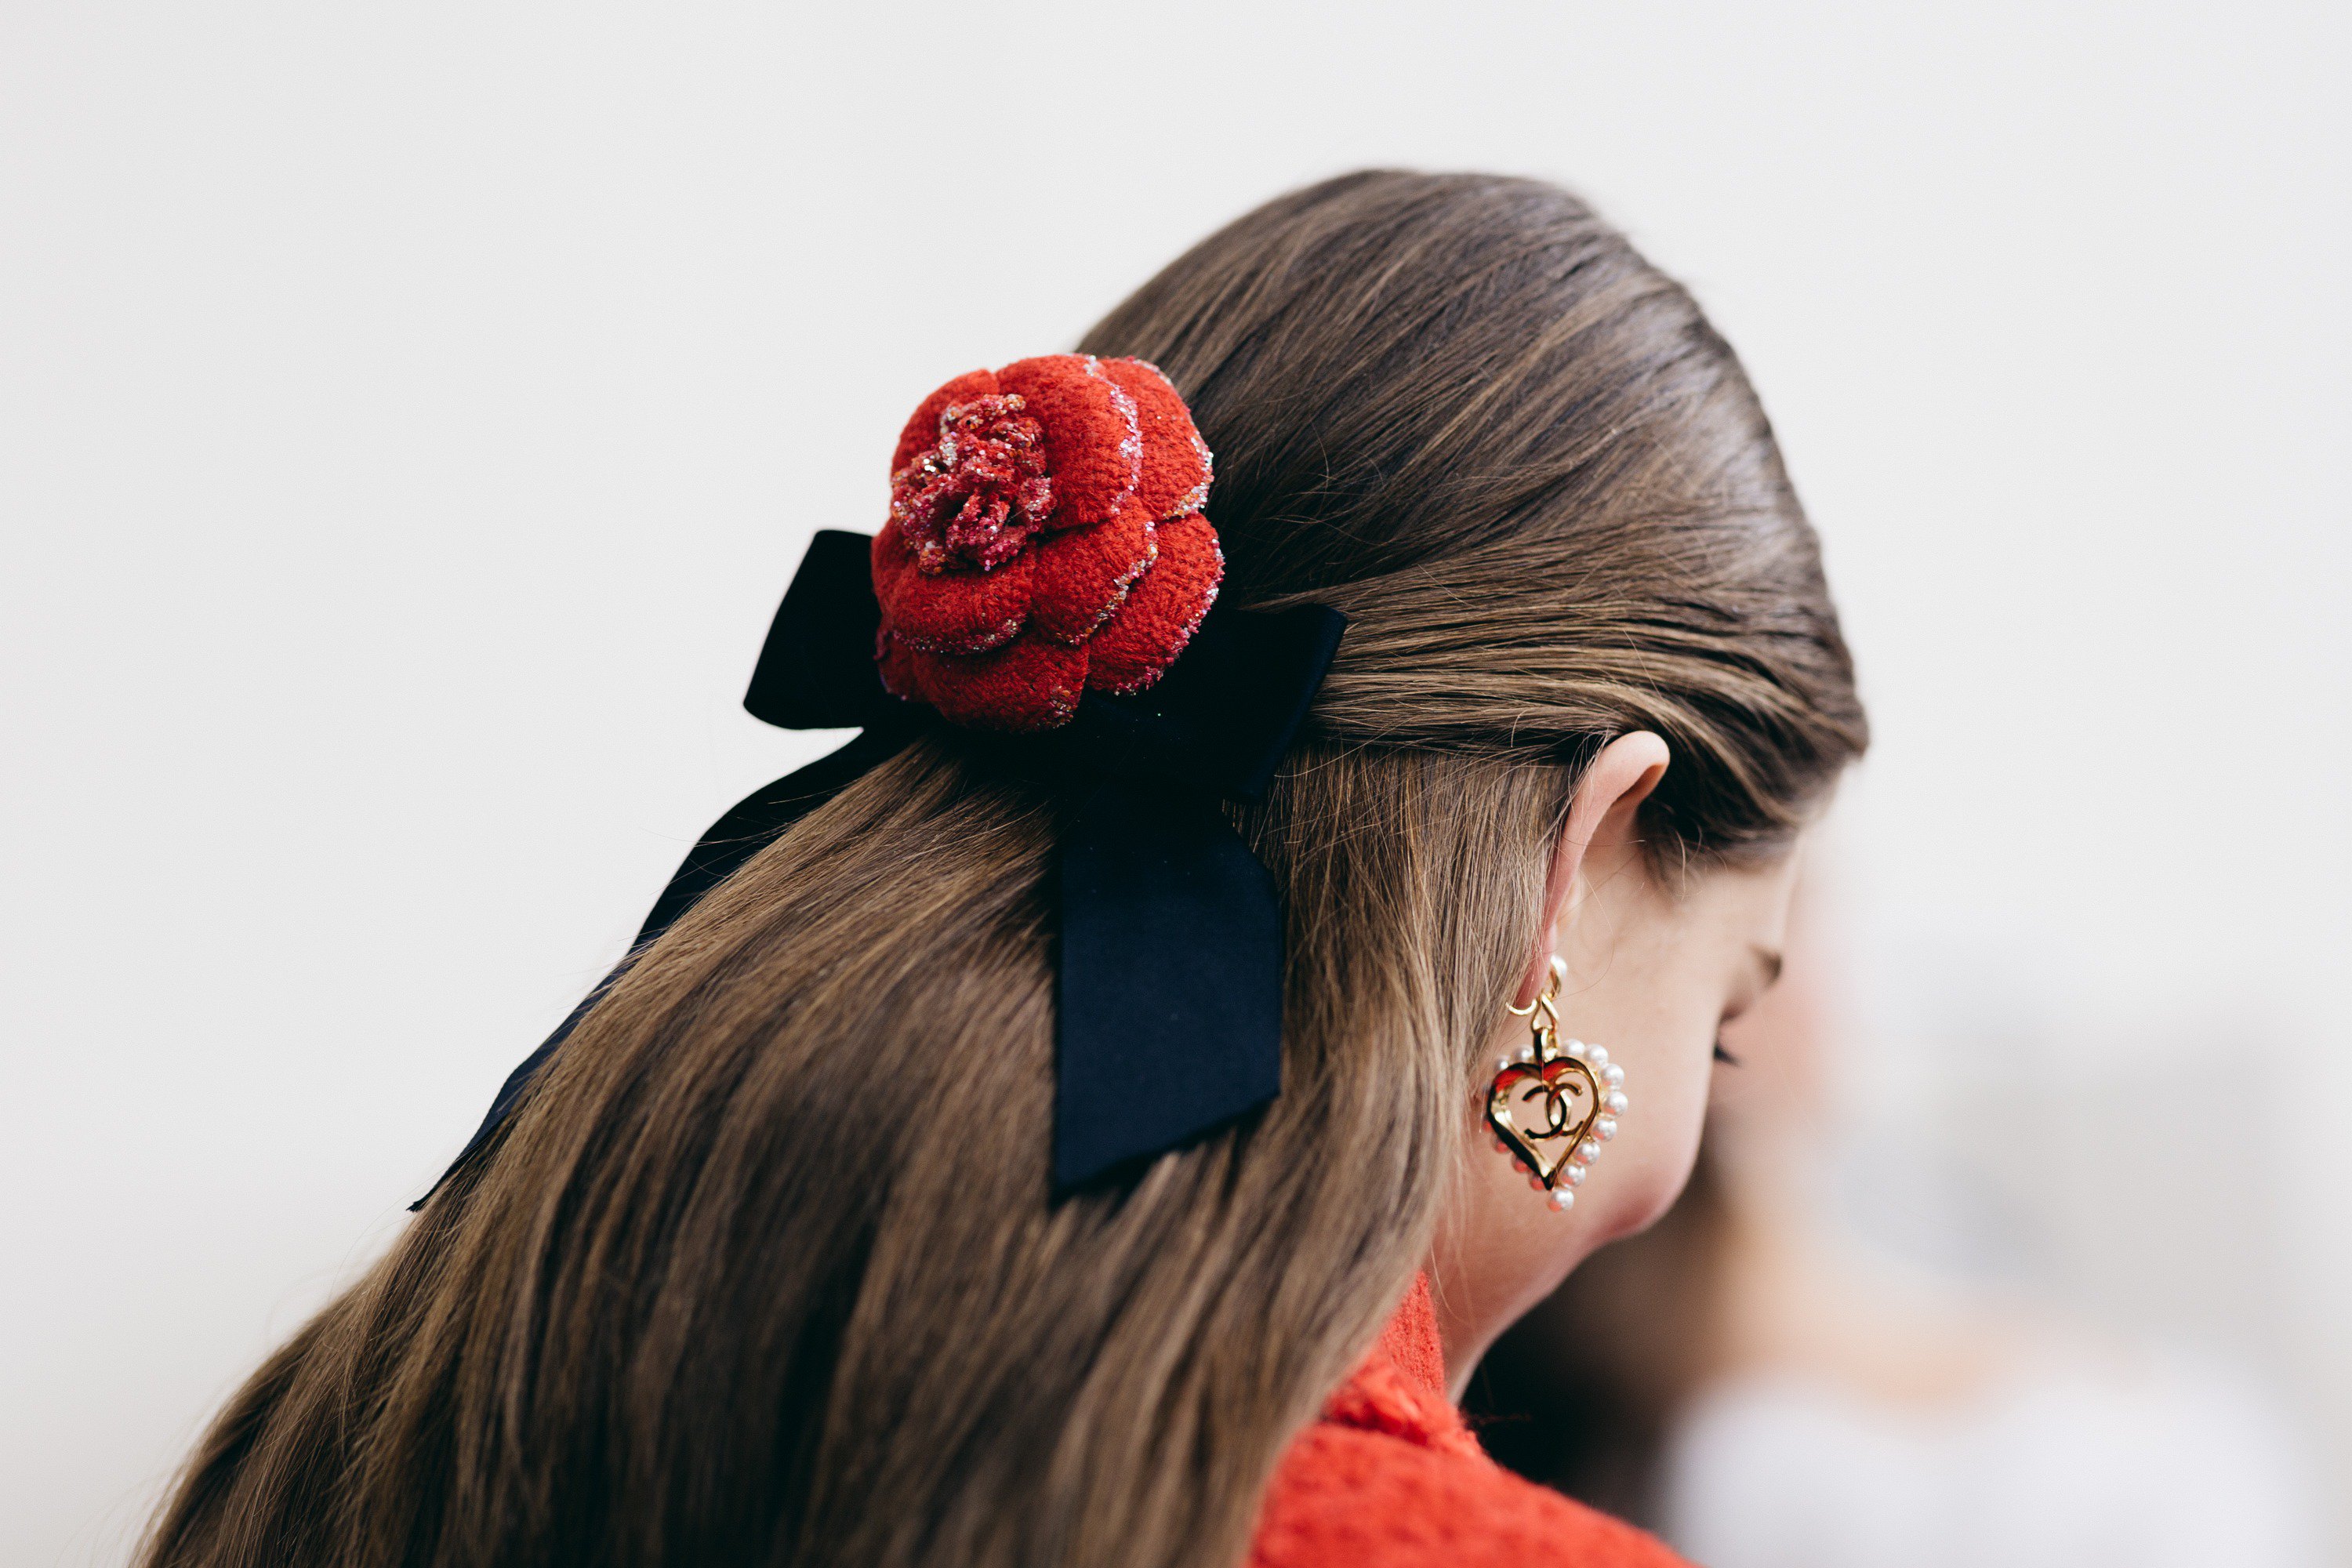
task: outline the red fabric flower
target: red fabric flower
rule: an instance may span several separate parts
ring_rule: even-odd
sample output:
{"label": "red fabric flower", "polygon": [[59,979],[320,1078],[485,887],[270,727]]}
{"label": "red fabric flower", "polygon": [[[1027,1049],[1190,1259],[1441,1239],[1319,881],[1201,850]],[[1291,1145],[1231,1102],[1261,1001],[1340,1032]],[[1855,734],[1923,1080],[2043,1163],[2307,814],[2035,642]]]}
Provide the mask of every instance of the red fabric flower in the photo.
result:
{"label": "red fabric flower", "polygon": [[1150,687],[1181,651],[1213,601],[1223,566],[1214,531],[1202,515],[1212,462],[1181,399],[1157,368],[1139,360],[1054,354],[957,377],[928,396],[906,426],[894,455],[890,519],[873,542],[873,573],[882,626],[877,655],[885,686],[898,697],[929,702],[953,722],[1001,731],[1037,731],[1067,722],[1086,689],[1129,694]]}

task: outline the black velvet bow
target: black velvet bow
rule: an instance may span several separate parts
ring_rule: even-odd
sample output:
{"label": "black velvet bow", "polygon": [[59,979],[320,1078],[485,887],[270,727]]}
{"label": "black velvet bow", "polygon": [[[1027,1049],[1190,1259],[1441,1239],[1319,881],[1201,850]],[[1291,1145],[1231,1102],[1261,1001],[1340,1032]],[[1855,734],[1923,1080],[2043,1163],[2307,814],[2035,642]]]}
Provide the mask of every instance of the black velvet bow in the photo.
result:
{"label": "black velvet bow", "polygon": [[[1009,738],[1085,792],[1058,853],[1057,1084],[1052,1178],[1058,1194],[1132,1167],[1255,1110],[1278,1093],[1282,997],[1280,910],[1270,877],[1230,827],[1218,803],[1261,797],[1321,683],[1346,625],[1339,611],[1307,605],[1278,612],[1212,611],[1162,679],[1137,697],[1086,693],[1071,723],[1041,735]],[[814,537],[766,637],[744,704],[756,718],[786,729],[861,729],[850,743],[738,803],[704,836],[658,899],[627,955],[507,1079],[452,1172],[472,1157],[521,1103],[537,1072],[632,962],[703,895],[791,826],[940,720],[883,689],[873,657],[880,616],[871,584],[867,535],[825,530]]]}

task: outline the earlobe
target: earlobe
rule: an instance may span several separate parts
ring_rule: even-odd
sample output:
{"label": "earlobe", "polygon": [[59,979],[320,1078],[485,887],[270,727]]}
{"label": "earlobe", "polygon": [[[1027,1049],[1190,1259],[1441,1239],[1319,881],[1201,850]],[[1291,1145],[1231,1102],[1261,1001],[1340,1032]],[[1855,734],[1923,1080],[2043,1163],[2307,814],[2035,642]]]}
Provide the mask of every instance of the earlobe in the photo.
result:
{"label": "earlobe", "polygon": [[1663,778],[1671,758],[1664,740],[1652,731],[1641,731],[1614,738],[1595,754],[1578,781],[1551,859],[1545,896],[1545,919],[1513,1003],[1523,1008],[1539,994],[1546,980],[1549,955],[1559,947],[1559,925],[1577,891],[1588,858],[1597,843],[1605,847],[1617,840],[1633,841],[1636,812]]}

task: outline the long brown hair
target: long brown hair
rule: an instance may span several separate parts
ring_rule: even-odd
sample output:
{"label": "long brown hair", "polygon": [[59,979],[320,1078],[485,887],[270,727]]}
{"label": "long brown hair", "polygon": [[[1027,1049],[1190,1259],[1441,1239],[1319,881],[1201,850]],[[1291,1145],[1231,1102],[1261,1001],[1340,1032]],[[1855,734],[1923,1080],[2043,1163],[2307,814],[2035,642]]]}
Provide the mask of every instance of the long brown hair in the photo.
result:
{"label": "long brown hair", "polygon": [[1276,1456],[1363,1349],[1422,1259],[1466,1121],[1475,1058],[1537,930],[1546,848],[1581,761],[1615,733],[1656,730],[1675,757],[1645,816],[1663,863],[1770,854],[1864,742],[1864,720],[1811,536],[1739,365],[1686,295],[1568,193],[1525,180],[1365,172],[1276,199],[1202,242],[1110,314],[1080,346],[1156,361],[1187,397],[1219,464],[1211,506],[1237,604],[1332,603],[1351,623],[1303,743],[1244,830],[1285,893],[1288,994],[1282,1097],[1249,1122],[1159,1161],[1121,1189],[1050,1202],[1050,853],[1066,802],[1052,782],[950,738],[917,742],[770,846],[664,936],[586,1018],[495,1145],[445,1186],[385,1258],[267,1362],[217,1421],[152,1533],[152,1564],[1225,1564],[1238,1557]]}

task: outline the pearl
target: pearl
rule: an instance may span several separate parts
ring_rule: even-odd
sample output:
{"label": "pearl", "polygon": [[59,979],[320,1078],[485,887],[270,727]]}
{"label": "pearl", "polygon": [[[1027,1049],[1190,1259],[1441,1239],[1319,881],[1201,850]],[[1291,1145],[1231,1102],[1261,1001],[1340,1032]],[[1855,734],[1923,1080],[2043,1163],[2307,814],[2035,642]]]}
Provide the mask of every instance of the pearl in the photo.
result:
{"label": "pearl", "polygon": [[1610,1058],[1609,1054],[1605,1047],[1595,1046],[1585,1047],[1583,1053],[1591,1067],[1597,1070],[1604,1069],[1609,1066]]}
{"label": "pearl", "polygon": [[1592,1129],[1593,1136],[1598,1140],[1604,1142],[1613,1139],[1618,1130],[1616,1121],[1612,1118],[1603,1117],[1597,1120]]}
{"label": "pearl", "polygon": [[1570,1163],[1561,1173],[1570,1186],[1577,1186],[1582,1184],[1587,1174],[1586,1167],[1579,1164]]}
{"label": "pearl", "polygon": [[1533,1190],[1540,1191],[1544,1190],[1545,1184],[1540,1177],[1531,1174],[1528,1178],[1528,1184]]}
{"label": "pearl", "polygon": [[1613,1088],[1623,1081],[1624,1072],[1621,1066],[1612,1063],[1601,1067],[1601,1075],[1603,1081]]}
{"label": "pearl", "polygon": [[1555,1210],[1564,1212],[1572,1207],[1575,1200],[1575,1193],[1566,1190],[1557,1190],[1552,1193],[1550,1202]]}
{"label": "pearl", "polygon": [[1497,1072],[1507,1071],[1513,1064],[1512,1058],[1508,1055],[1497,1058]]}
{"label": "pearl", "polygon": [[1603,1100],[1603,1106],[1612,1115],[1622,1115],[1630,1108],[1630,1100],[1621,1091],[1611,1091]]}
{"label": "pearl", "polygon": [[1517,1059],[1522,1062],[1530,1061],[1536,1054],[1533,1045],[1521,1046],[1517,1052]]}
{"label": "pearl", "polygon": [[1599,1142],[1588,1138],[1580,1142],[1570,1156],[1571,1160],[1580,1164],[1588,1164],[1597,1158],[1601,1152]]}

